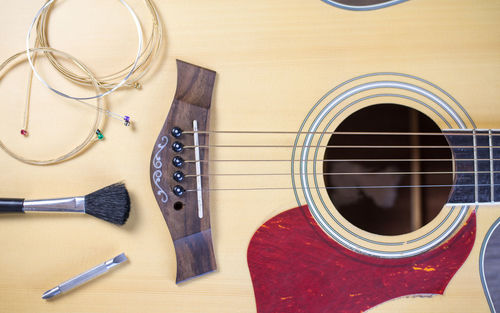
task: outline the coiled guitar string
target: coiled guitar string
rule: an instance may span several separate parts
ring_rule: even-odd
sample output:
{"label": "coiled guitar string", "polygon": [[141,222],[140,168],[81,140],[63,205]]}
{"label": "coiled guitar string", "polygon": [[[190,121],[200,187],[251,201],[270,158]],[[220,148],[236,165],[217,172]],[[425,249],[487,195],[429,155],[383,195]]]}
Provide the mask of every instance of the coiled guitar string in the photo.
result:
{"label": "coiled guitar string", "polygon": [[[145,3],[151,15],[152,21],[152,28],[151,33],[141,53],[138,61],[129,78],[123,86],[130,87],[141,88],[141,83],[138,81],[146,74],[158,53],[162,43],[162,27],[161,20],[155,5],[151,0],[145,0]],[[120,81],[124,79],[134,66],[133,62],[126,67],[115,73],[103,76],[98,76],[97,79],[100,87],[106,89],[110,89],[116,86]],[[52,8],[53,1],[41,13],[36,23],[36,37],[42,47],[50,47],[47,37],[47,18]],[[61,64],[49,53],[47,57],[56,70],[75,83],[90,86],[93,82],[86,76],[82,76],[75,73]]]}
{"label": "coiled guitar string", "polygon": [[[98,140],[95,135],[100,133],[98,128],[101,123],[104,109],[100,98],[96,98],[96,105],[92,107],[97,108],[94,122],[89,133],[85,139],[73,149],[69,152],[58,157],[46,160],[38,160],[26,158],[12,151],[0,140],[0,147],[8,154],[12,157],[22,162],[33,165],[48,165],[62,162],[75,156],[81,152],[92,143]],[[37,53],[42,52],[45,56],[49,53],[58,53],[72,61],[72,63],[88,75],[90,80],[93,82],[93,86],[97,94],[101,93],[97,80],[90,70],[82,63],[74,57],[65,52],[64,52],[48,47],[31,48],[28,53],[33,54],[35,59]],[[0,64],[0,72],[10,63],[22,55],[26,56],[26,50],[15,54]]]}
{"label": "coiled guitar string", "polygon": [[[60,95],[70,98],[93,108],[97,111],[96,119],[88,136],[84,141],[67,154],[48,160],[37,160],[27,159],[13,152],[0,142],[0,147],[13,157],[25,163],[36,165],[46,165],[61,162],[71,158],[83,150],[96,139],[95,134],[101,139],[102,135],[98,128],[101,122],[103,113],[113,118],[123,121],[126,126],[130,125],[130,117],[121,115],[107,110],[97,100],[97,105],[91,104],[80,99],[86,99],[99,98],[117,89],[122,86],[127,87],[141,88],[139,81],[147,72],[158,55],[162,42],[162,24],[157,10],[152,0],[144,0],[151,15],[152,21],[151,33],[145,44],[143,44],[142,30],[137,16],[125,1],[119,0],[130,12],[133,17],[137,27],[139,36],[139,49],[135,61],[123,69],[113,74],[97,77],[79,61],[66,53],[50,48],[47,38],[47,18],[55,0],[48,0],[31,23],[30,32],[36,22],[36,31],[35,48],[30,50],[33,54],[32,59],[28,53],[28,59],[32,68],[29,72],[27,84],[23,125],[21,132],[23,136],[28,136],[28,129],[31,95],[31,89],[33,73],[39,77],[34,66],[38,51],[42,51],[54,68],[69,80],[77,84],[95,87],[97,92],[95,97],[81,98],[68,96],[51,88],[46,82],[42,81],[45,85]],[[54,52],[60,53],[73,61],[78,68],[84,71],[85,75],[73,72],[61,64],[55,56]],[[18,54],[8,59],[1,67],[0,70],[20,55]],[[99,93],[100,90],[108,90],[103,93]],[[30,36],[28,33],[28,41]]]}
{"label": "coiled guitar string", "polygon": [[[28,75],[26,94],[25,101],[25,107],[23,119],[23,127],[21,130],[21,135],[28,136],[29,111],[30,107],[31,95],[31,89],[34,71],[31,68]],[[81,103],[100,111],[109,116],[118,120],[123,121],[125,126],[130,126],[130,117],[119,114],[102,107],[96,106],[87,102],[75,98],[74,100]],[[48,52],[44,52],[45,56],[49,59],[49,56],[54,59],[55,59],[52,53]],[[40,45],[37,38],[35,42],[35,47],[39,49]],[[36,62],[36,54],[32,58],[33,66]],[[94,77],[96,81],[98,79]]]}
{"label": "coiled guitar string", "polygon": [[[136,67],[140,57],[142,50],[143,41],[143,37],[142,28],[139,20],[137,15],[129,5],[123,0],[119,0],[126,8],[132,16],[134,21],[136,25],[138,37],[138,47],[136,56],[132,67],[126,76],[118,83],[112,88],[106,91],[95,96],[83,97],[77,97],[69,95],[63,92],[52,87],[48,82],[43,79],[34,66],[30,53],[27,53],[28,60],[35,76],[48,88],[54,92],[64,97],[76,100],[88,100],[105,96],[111,93],[122,86],[129,78],[132,74]],[[30,50],[30,44],[31,34],[34,27],[39,17],[47,8],[51,4],[56,0],[48,0],[45,4],[37,13],[35,17],[30,25],[26,38],[26,51]]]}
{"label": "coiled guitar string", "polygon": [[[134,62],[117,73],[96,78],[100,87],[109,91],[97,96],[102,96],[118,88],[119,83],[126,87],[134,87],[139,89],[142,85],[137,81],[143,77],[151,66],[160,49],[163,37],[161,20],[154,4],[151,0],[145,0],[145,3],[151,14],[152,20],[152,27],[151,34],[142,52],[138,51],[138,56]],[[36,30],[37,34],[35,42],[35,47],[50,47],[47,38],[47,20],[54,1],[55,0],[48,0],[34,19],[30,28],[30,32],[36,22]],[[70,80],[78,84],[92,86],[94,82],[87,77],[75,73],[65,67],[50,53],[46,53],[46,56],[51,63],[59,72]],[[31,71],[28,78],[23,122],[23,126],[21,132],[24,136],[28,136],[29,111],[31,82],[32,84],[33,71]],[[102,112],[111,117],[123,121],[125,126],[130,126],[130,117],[106,110]],[[140,30],[140,42],[142,42],[142,30],[137,17],[131,8],[123,1],[121,1],[128,9],[136,22],[138,31]],[[81,100],[83,98],[69,97],[89,106],[93,106],[98,110],[102,109]],[[60,95],[68,96],[53,89],[46,83],[42,80],[45,85]],[[40,78],[38,74],[34,73]]]}

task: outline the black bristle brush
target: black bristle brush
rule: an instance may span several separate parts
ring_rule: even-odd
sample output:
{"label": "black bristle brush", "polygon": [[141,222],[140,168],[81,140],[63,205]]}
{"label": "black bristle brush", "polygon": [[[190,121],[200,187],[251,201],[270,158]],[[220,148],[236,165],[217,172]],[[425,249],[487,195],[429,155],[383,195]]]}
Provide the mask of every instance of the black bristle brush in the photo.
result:
{"label": "black bristle brush", "polygon": [[127,189],[123,183],[115,183],[87,195],[78,197],[41,200],[30,200],[6,198],[0,198],[0,213],[48,212],[62,212],[83,213],[88,214],[109,222],[120,225],[125,224],[129,215],[130,207],[130,199]]}

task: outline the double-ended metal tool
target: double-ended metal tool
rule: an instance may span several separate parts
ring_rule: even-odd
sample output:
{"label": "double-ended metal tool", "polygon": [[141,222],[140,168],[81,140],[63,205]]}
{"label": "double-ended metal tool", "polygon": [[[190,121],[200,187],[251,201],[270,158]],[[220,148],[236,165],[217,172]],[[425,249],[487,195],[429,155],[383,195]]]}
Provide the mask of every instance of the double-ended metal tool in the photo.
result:
{"label": "double-ended metal tool", "polygon": [[42,296],[43,299],[49,299],[55,296],[68,291],[81,285],[92,279],[101,275],[107,272],[112,268],[128,260],[124,253],[121,254],[91,269],[72,278],[49,290],[45,292]]}

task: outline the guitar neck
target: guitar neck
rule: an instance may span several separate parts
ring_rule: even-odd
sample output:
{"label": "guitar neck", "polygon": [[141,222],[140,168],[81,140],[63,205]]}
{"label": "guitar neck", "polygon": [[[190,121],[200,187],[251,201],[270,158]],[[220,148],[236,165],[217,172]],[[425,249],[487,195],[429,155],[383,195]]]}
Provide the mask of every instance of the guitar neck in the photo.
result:
{"label": "guitar neck", "polygon": [[443,132],[451,147],[454,161],[455,181],[448,203],[453,204],[467,204],[496,203],[500,202],[500,130],[488,130],[468,129],[466,130],[444,130]]}

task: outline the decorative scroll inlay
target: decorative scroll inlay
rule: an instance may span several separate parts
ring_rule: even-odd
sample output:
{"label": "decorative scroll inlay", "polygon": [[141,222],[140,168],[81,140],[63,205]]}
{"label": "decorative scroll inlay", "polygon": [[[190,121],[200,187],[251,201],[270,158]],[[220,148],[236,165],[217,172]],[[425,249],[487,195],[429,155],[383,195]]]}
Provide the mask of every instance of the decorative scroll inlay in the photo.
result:
{"label": "decorative scroll inlay", "polygon": [[161,142],[157,145],[158,149],[153,159],[153,165],[156,169],[153,174],[153,179],[155,186],[159,189],[156,191],[157,195],[161,196],[161,201],[165,204],[168,200],[168,196],[164,190],[159,185],[162,174],[161,168],[163,164],[160,156],[160,152],[165,148],[168,143],[168,139],[165,135],[161,138]]}

